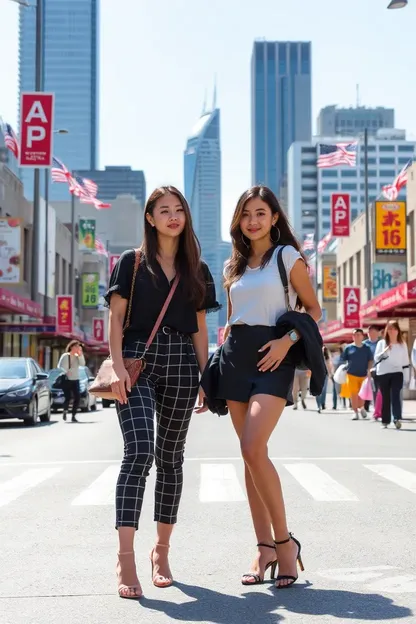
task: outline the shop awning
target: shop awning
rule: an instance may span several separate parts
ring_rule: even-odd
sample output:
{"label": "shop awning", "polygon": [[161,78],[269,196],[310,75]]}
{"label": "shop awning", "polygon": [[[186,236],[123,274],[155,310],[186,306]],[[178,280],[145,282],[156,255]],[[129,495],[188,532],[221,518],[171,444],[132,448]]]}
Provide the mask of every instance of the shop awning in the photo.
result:
{"label": "shop awning", "polygon": [[324,343],[335,343],[352,342],[352,327],[345,327],[344,322],[335,320],[337,321],[329,321],[329,322],[320,324],[319,329]]}
{"label": "shop awning", "polygon": [[11,314],[16,314],[33,318],[42,318],[42,310],[41,305],[31,300],[18,295],[12,291],[0,287],[0,313]]}
{"label": "shop awning", "polygon": [[377,296],[361,306],[360,314],[363,321],[367,323],[372,320],[376,320],[382,318],[416,318],[416,279],[399,285],[388,291]]}

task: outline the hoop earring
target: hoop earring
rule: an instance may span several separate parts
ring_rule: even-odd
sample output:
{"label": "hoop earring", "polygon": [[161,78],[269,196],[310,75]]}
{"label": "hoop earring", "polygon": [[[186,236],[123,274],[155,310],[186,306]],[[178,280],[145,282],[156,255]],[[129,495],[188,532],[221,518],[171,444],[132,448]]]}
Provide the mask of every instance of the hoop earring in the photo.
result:
{"label": "hoop earring", "polygon": [[246,243],[245,238],[245,237],[242,233],[241,235],[241,240],[245,247],[246,245],[246,248],[250,248],[250,245]]}
{"label": "hoop earring", "polygon": [[273,225],[271,229],[271,234],[273,229],[273,227],[276,232],[276,239],[273,239],[272,235],[271,235],[270,234],[271,241],[275,244],[279,242],[280,240],[281,232],[280,234],[280,229],[275,225]]}

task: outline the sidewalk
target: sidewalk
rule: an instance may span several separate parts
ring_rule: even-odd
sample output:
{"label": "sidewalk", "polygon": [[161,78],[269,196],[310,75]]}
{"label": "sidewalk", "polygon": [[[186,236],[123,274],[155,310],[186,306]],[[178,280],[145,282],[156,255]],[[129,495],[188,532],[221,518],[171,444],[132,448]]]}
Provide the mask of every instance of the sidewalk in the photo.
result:
{"label": "sidewalk", "polygon": [[[403,400],[403,420],[414,422],[416,422],[416,400],[412,399],[408,400]],[[308,394],[306,401],[308,408],[313,411],[316,410],[316,402],[315,398]],[[328,392],[326,401],[327,407],[327,412],[331,412],[332,402],[332,392],[330,393]],[[351,412],[351,408],[346,410],[343,407],[339,406],[338,409],[339,412]]]}

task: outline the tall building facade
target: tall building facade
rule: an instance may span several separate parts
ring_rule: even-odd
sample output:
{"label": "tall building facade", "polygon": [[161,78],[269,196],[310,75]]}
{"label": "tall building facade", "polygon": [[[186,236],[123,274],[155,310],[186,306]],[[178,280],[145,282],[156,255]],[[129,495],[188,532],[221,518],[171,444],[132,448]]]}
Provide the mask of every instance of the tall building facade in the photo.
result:
{"label": "tall building facade", "polygon": [[[220,258],[221,226],[221,159],[220,136],[220,110],[214,107],[212,111],[203,114],[193,128],[187,142],[184,157],[184,181],[185,195],[190,205],[194,228],[201,244],[202,256],[209,266],[214,278],[217,290],[221,290],[222,276],[222,268]],[[218,312],[207,315],[210,344],[217,341]]]}
{"label": "tall building facade", "polygon": [[[76,171],[96,169],[98,153],[99,112],[98,83],[99,34],[99,0],[43,0],[44,8],[43,39],[44,43],[44,91],[55,93],[55,129],[67,129],[69,134],[54,136],[54,151],[69,169]],[[33,91],[35,86],[35,10],[20,7],[19,53],[19,92]],[[31,199],[33,195],[33,169],[24,169],[21,176],[24,183],[25,195]],[[50,192],[52,200],[66,199],[68,195],[65,185],[53,185]]]}
{"label": "tall building facade", "polygon": [[144,172],[140,170],[132,170],[132,168],[127,166],[108,166],[101,170],[82,170],[78,171],[80,176],[93,180],[99,186],[99,198],[105,201],[111,201],[120,195],[131,195],[137,199],[141,204],[143,208],[146,200],[146,185]]}
{"label": "tall building facade", "polygon": [[[359,147],[357,158],[357,167],[342,166],[324,169],[316,168],[318,143],[335,144],[340,137],[315,137],[311,142],[294,142],[288,152],[288,215],[297,235],[301,240],[308,234],[314,233],[317,219],[320,239],[331,230],[330,208],[331,194],[338,192],[350,193],[352,220],[362,212],[365,206],[364,189],[364,157],[362,143]],[[414,157],[416,142],[407,140],[405,132],[401,130],[382,130],[377,131],[376,136],[370,138],[368,148],[368,166],[369,198],[371,202],[379,196],[384,185],[390,184],[408,161]],[[407,195],[404,187],[399,196],[402,200]]]}
{"label": "tall building facade", "polygon": [[261,183],[268,185],[279,196],[282,185],[284,186],[287,169],[287,153],[290,146],[294,141],[310,141],[311,134],[311,42],[283,42],[255,41],[253,49],[251,67],[251,106],[252,184]]}
{"label": "tall building facade", "polygon": [[370,108],[360,106],[347,108],[339,108],[336,106],[328,106],[320,110],[317,120],[317,136],[349,136],[360,133],[367,129],[369,135],[376,135],[377,131],[382,128],[389,128],[391,129],[395,127],[395,110],[382,107]]}

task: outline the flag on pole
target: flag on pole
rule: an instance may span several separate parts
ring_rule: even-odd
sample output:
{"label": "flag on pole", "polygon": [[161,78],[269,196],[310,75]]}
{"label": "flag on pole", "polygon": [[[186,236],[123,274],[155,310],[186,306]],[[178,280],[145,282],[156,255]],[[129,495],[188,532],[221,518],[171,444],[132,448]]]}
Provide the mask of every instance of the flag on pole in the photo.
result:
{"label": "flag on pole", "polygon": [[53,182],[61,183],[65,183],[69,184],[70,182],[71,174],[67,167],[64,165],[65,164],[53,155],[51,171],[51,178]]}
{"label": "flag on pole", "polygon": [[309,233],[305,235],[303,245],[303,250],[306,251],[314,250],[315,248],[314,233]]}
{"label": "flag on pole", "polygon": [[317,250],[318,248],[318,253],[323,253],[331,240],[332,236],[332,232],[328,232],[318,243]]}
{"label": "flag on pole", "polygon": [[107,249],[106,248],[102,241],[97,237],[96,236],[95,243],[95,250],[98,254],[103,255],[107,257],[108,255]]}
{"label": "flag on pole", "polygon": [[343,165],[347,165],[352,167],[356,167],[356,160],[358,144],[358,140],[354,142],[346,143],[341,143],[333,145],[322,144],[318,144],[317,168],[329,168]]}
{"label": "flag on pole", "polygon": [[407,184],[408,174],[408,170],[412,163],[412,160],[409,160],[391,184],[382,187],[382,193],[386,199],[392,201],[396,200],[399,194],[401,189]]}
{"label": "flag on pole", "polygon": [[20,158],[19,157],[19,143],[16,135],[11,125],[7,123],[0,120],[2,133],[3,134],[5,146],[13,153],[16,159]]}
{"label": "flag on pole", "polygon": [[79,197],[81,203],[89,204],[94,205],[98,209],[106,209],[111,207],[111,204],[102,202],[96,196],[98,190],[98,186],[91,180],[75,175],[73,178],[73,188],[69,190],[76,196]]}

